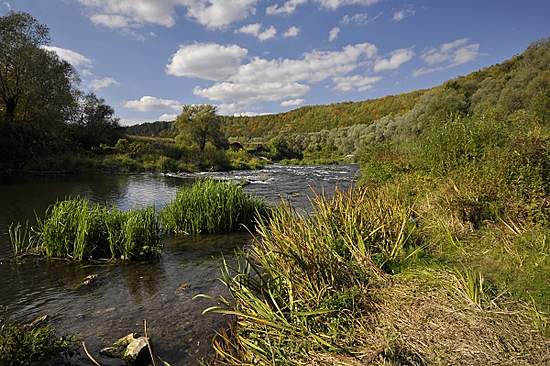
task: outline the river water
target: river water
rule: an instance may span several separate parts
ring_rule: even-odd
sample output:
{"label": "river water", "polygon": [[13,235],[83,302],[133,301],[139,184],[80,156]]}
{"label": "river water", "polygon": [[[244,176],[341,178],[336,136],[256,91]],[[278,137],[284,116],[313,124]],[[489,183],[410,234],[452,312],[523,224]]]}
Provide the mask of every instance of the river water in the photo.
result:
{"label": "river water", "polygon": [[[148,323],[148,331],[154,343],[156,353],[173,365],[193,365],[210,353],[210,341],[216,330],[224,326],[222,317],[214,315],[201,316],[202,310],[212,304],[205,300],[192,300],[193,296],[200,293],[215,295],[224,294],[224,289],[218,280],[222,256],[231,259],[235,250],[241,248],[251,240],[250,234],[242,233],[166,239],[162,256],[158,261],[120,264],[75,264],[62,261],[31,258],[19,263],[10,260],[11,252],[7,228],[11,222],[32,222],[36,213],[41,216],[47,207],[58,200],[73,196],[83,196],[93,201],[113,204],[123,209],[153,205],[159,209],[175,197],[178,188],[204,176],[246,182],[245,190],[276,204],[284,199],[297,208],[306,211],[310,210],[309,197],[315,192],[331,194],[336,186],[345,189],[354,183],[358,168],[354,165],[296,167],[292,166],[271,165],[262,170],[168,176],[154,175],[30,176],[0,180],[0,306],[7,306],[9,313],[16,319],[24,322],[46,313],[60,334],[73,334],[85,341],[89,349],[103,365],[117,365],[116,361],[103,358],[98,354],[99,349],[133,331],[142,332],[144,318]],[[98,280],[91,286],[79,286],[85,277],[96,273]],[[76,358],[78,364],[89,365],[84,358]]]}

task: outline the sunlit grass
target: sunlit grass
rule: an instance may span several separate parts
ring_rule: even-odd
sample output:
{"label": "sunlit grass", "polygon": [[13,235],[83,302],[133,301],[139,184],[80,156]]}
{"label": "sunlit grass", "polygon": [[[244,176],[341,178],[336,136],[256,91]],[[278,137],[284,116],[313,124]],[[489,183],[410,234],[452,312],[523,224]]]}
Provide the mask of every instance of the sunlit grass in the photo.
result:
{"label": "sunlit grass", "polygon": [[122,211],[116,208],[109,208],[100,204],[92,203],[85,199],[77,198],[58,202],[47,209],[44,219],[39,219],[36,226],[31,227],[30,231],[25,230],[19,225],[12,225],[10,232],[15,255],[30,251],[50,257],[69,258],[76,261],[91,259],[133,259],[159,256],[162,247],[160,226],[153,208],[148,208],[136,210]]}
{"label": "sunlit grass", "polygon": [[208,179],[195,182],[193,185],[181,188],[174,201],[167,206],[161,213],[161,218],[165,229],[175,233],[190,235],[204,233],[226,233],[241,230],[247,227],[252,228],[257,218],[266,214],[267,208],[263,201],[244,192],[242,187],[232,183]]}

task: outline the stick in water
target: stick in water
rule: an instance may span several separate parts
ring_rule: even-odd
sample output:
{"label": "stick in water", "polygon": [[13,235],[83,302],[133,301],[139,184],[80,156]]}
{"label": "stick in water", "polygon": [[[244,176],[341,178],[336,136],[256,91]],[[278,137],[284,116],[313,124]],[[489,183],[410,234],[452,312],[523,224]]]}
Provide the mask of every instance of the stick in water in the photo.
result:
{"label": "stick in water", "polygon": [[101,366],[91,355],[88,351],[86,347],[85,343],[83,340],[82,345],[84,350],[87,356],[92,362],[93,364],[97,366]]}
{"label": "stick in water", "polygon": [[147,332],[147,320],[144,320],[144,332],[145,338],[147,345],[151,358],[153,365],[153,366],[157,366],[156,365],[154,357]]}

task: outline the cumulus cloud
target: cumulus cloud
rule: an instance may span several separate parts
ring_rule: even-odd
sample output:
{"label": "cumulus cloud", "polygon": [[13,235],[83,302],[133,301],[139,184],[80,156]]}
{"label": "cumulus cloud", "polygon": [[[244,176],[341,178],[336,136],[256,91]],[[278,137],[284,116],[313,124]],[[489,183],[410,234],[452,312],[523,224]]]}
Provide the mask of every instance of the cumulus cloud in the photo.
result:
{"label": "cumulus cloud", "polygon": [[117,85],[118,83],[116,80],[111,77],[106,77],[102,78],[94,79],[90,82],[90,86],[92,90],[97,92],[98,91],[113,85]]}
{"label": "cumulus cloud", "polygon": [[337,90],[346,92],[352,90],[365,91],[373,87],[373,85],[382,78],[377,76],[372,76],[352,75],[354,76],[335,77],[333,80],[335,84],[334,89]]}
{"label": "cumulus cloud", "polygon": [[429,66],[420,68],[414,71],[414,76],[418,76],[426,74],[451,68],[472,61],[481,55],[480,50],[479,52],[480,45],[476,43],[472,43],[466,38],[462,38],[454,41],[442,44],[436,48],[432,48],[422,54],[421,58]]}
{"label": "cumulus cloud", "polygon": [[254,84],[264,82],[275,82],[285,80],[291,82],[305,81],[308,82],[318,82],[336,75],[341,75],[352,71],[359,66],[359,63],[367,59],[371,59],[377,54],[377,48],[369,42],[345,46],[341,51],[314,51],[304,54],[302,58],[298,59],[276,59],[268,60],[256,57],[248,63],[240,66],[237,73],[228,79],[228,81]]}
{"label": "cumulus cloud", "polygon": [[365,25],[374,21],[379,18],[382,14],[382,13],[377,14],[376,16],[372,17],[369,16],[368,13],[355,13],[357,14],[350,15],[346,15],[341,19],[340,23],[344,25],[356,24],[357,25]]}
{"label": "cumulus cloud", "polygon": [[194,88],[194,94],[212,100],[228,104],[235,103],[242,103],[246,105],[266,101],[279,101],[298,98],[306,94],[311,88],[307,84],[319,82],[332,77],[344,75],[359,67],[361,63],[375,57],[377,50],[374,45],[366,43],[345,46],[341,51],[316,51],[305,53],[301,59],[275,59],[269,60],[256,57],[248,63],[240,65],[236,73],[223,82],[204,88]]}
{"label": "cumulus cloud", "polygon": [[393,70],[399,68],[403,64],[411,60],[414,56],[414,51],[411,49],[399,49],[392,52],[390,58],[380,58],[375,61],[374,67],[374,71],[378,72],[388,70]]}
{"label": "cumulus cloud", "polygon": [[286,100],[280,103],[281,107],[297,106],[302,104],[306,101],[303,99],[292,99],[290,100]]}
{"label": "cumulus cloud", "polygon": [[277,34],[277,30],[274,26],[270,26],[269,28],[262,30],[262,23],[253,23],[255,24],[250,24],[242,27],[236,30],[235,33],[247,34],[255,37],[259,39],[260,41],[264,41],[273,38]]}
{"label": "cumulus cloud", "polygon": [[72,50],[59,47],[51,46],[42,46],[43,49],[56,53],[59,58],[69,63],[75,67],[86,67],[91,66],[92,60],[81,54],[77,52]]}
{"label": "cumulus cloud", "polygon": [[296,9],[299,5],[305,4],[308,0],[289,0],[287,1],[286,1],[281,5],[274,4],[266,8],[266,14],[271,15],[288,14],[292,14]]}
{"label": "cumulus cloud", "polygon": [[338,27],[333,27],[329,32],[329,38],[328,38],[330,42],[336,40],[340,32],[340,28]]}
{"label": "cumulus cloud", "polygon": [[122,28],[152,24],[170,27],[176,24],[176,8],[183,7],[187,10],[187,16],[192,19],[209,28],[220,28],[245,18],[254,13],[257,0],[77,0],[82,4],[92,10],[90,17],[94,23],[114,28]]}
{"label": "cumulus cloud", "polygon": [[393,21],[398,22],[408,17],[416,15],[416,11],[411,7],[402,9],[398,10],[395,10],[392,17]]}
{"label": "cumulus cloud", "polygon": [[202,88],[196,87],[193,94],[212,100],[224,102],[240,101],[249,104],[266,101],[277,101],[286,98],[294,98],[299,97],[305,94],[310,90],[309,86],[293,82],[264,82],[256,85],[252,84],[244,83],[223,82],[214,85],[208,88]]}
{"label": "cumulus cloud", "polygon": [[209,28],[219,28],[224,27],[234,22],[242,20],[255,13],[255,6],[258,0],[180,0],[184,2],[188,10],[188,16],[195,19],[201,24],[206,26]]}
{"label": "cumulus cloud", "polygon": [[100,26],[104,26],[110,28],[130,28],[138,26],[138,24],[134,23],[131,18],[122,15],[110,14],[92,14],[89,19],[95,24]]}
{"label": "cumulus cloud", "polygon": [[209,80],[221,81],[226,79],[237,72],[242,60],[247,55],[248,50],[235,45],[231,45],[225,46],[213,43],[198,43],[196,44],[180,46],[179,50],[172,56],[170,61],[166,68],[166,72],[171,75],[183,77],[194,77]]}
{"label": "cumulus cloud", "polygon": [[295,26],[291,26],[284,32],[283,37],[287,38],[291,37],[295,37],[299,35],[301,29]]}
{"label": "cumulus cloud", "polygon": [[379,2],[381,0],[314,0],[318,3],[323,7],[330,10],[335,10],[340,7],[346,5],[364,5],[368,6],[373,5]]}
{"label": "cumulus cloud", "polygon": [[152,96],[144,96],[137,100],[130,100],[122,102],[122,106],[126,108],[142,112],[154,111],[159,110],[175,110],[180,111],[182,104],[175,100],[164,99]]}

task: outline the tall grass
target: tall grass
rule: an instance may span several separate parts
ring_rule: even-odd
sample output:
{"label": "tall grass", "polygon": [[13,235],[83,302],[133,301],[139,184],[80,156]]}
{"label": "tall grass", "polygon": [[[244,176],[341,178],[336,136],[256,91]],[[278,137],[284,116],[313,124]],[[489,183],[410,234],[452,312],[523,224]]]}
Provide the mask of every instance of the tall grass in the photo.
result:
{"label": "tall grass", "polygon": [[413,261],[420,252],[421,240],[416,227],[410,220],[413,210],[413,202],[397,192],[386,191],[376,195],[366,190],[354,190],[347,192],[337,192],[332,199],[319,196],[313,201],[314,215],[302,217],[286,205],[272,212],[269,218],[260,221],[257,228],[258,235],[243,265],[234,273],[225,267],[223,281],[231,293],[234,303],[221,298],[218,305],[205,311],[235,316],[237,320],[235,335],[220,335],[215,347],[222,364],[238,364],[242,362],[256,364],[293,364],[296,357],[306,359],[309,352],[316,350],[339,352],[354,342],[353,323],[366,308],[364,301],[367,289],[404,265]]}
{"label": "tall grass", "polygon": [[153,208],[148,208],[136,210],[122,211],[116,208],[110,208],[96,203],[92,203],[85,199],[77,198],[58,202],[47,209],[44,219],[38,219],[37,225],[31,228],[31,233],[27,239],[20,233],[21,229],[17,225],[13,227],[12,242],[14,246],[16,255],[21,252],[18,248],[22,248],[22,242],[29,241],[29,248],[48,257],[61,257],[79,261],[90,259],[133,259],[150,257],[159,255],[162,247],[160,226]]}
{"label": "tall grass", "polygon": [[176,199],[161,212],[161,218],[165,229],[177,233],[192,235],[202,233],[226,233],[241,230],[243,227],[253,225],[258,217],[264,216],[267,212],[267,207],[263,201],[244,192],[241,186],[231,183],[206,179],[194,183],[193,185],[181,188],[177,194]]}

